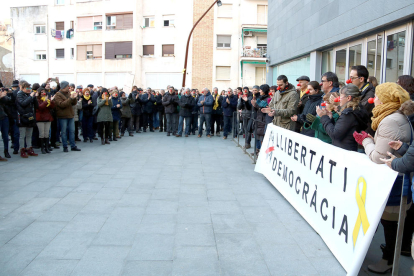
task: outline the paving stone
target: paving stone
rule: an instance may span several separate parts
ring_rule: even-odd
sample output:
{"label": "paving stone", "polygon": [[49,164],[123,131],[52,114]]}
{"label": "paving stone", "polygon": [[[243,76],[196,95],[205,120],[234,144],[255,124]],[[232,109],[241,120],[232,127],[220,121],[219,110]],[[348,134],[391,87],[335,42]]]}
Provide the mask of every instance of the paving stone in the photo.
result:
{"label": "paving stone", "polygon": [[122,273],[123,276],[136,276],[137,274],[141,275],[152,276],[164,276],[171,275],[172,271],[173,261],[127,261],[127,262]]}
{"label": "paving stone", "polygon": [[36,259],[28,265],[22,272],[21,275],[28,276],[35,276],[42,275],[49,276],[47,275],[54,276],[59,275],[61,276],[70,275],[77,264],[80,260],[38,260]]}
{"label": "paving stone", "polygon": [[133,244],[129,255],[127,260],[134,260],[161,261],[159,260],[171,261],[173,260],[174,242],[174,235],[150,234],[143,234],[137,235],[136,239]]}

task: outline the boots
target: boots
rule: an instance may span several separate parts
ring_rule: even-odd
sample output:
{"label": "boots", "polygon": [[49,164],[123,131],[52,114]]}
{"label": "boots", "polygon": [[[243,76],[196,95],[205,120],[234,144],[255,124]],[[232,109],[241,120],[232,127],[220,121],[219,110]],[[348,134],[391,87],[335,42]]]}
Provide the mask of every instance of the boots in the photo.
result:
{"label": "boots", "polygon": [[10,154],[9,154],[8,150],[4,150],[4,154],[6,158],[11,158]]}
{"label": "boots", "polygon": [[42,154],[46,154],[45,147],[44,138],[40,138],[41,152]]}
{"label": "boots", "polygon": [[27,155],[30,156],[37,156],[39,155],[34,152],[32,147],[30,147],[27,151]]}
{"label": "boots", "polygon": [[368,265],[368,270],[372,272],[380,274],[384,274],[392,270],[393,266],[394,265],[388,265],[388,261],[384,259],[381,259],[380,261],[375,264],[371,265]]}
{"label": "boots", "polygon": [[43,139],[44,149],[46,153],[51,153],[48,146],[48,139],[46,138]]}
{"label": "boots", "polygon": [[28,154],[27,156],[25,148],[21,148],[20,151],[20,156],[23,158],[28,158]]}
{"label": "boots", "polygon": [[9,161],[7,159],[0,156],[0,162],[5,161]]}
{"label": "boots", "polygon": [[113,141],[118,141],[116,135],[113,135]]}
{"label": "boots", "polygon": [[50,142],[49,138],[45,138],[45,148],[47,149],[46,152],[49,153],[52,151],[53,151],[53,147],[50,145],[49,140]]}
{"label": "boots", "polygon": [[104,138],[101,138],[101,144],[104,145],[105,145],[105,141]]}

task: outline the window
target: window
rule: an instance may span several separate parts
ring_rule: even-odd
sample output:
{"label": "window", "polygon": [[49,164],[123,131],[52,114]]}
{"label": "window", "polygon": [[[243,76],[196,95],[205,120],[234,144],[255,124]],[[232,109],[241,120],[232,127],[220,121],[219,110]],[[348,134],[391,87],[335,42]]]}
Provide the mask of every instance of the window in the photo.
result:
{"label": "window", "polygon": [[46,60],[46,52],[44,51],[35,51],[35,60]]}
{"label": "window", "polygon": [[165,57],[169,57],[174,56],[174,45],[162,45],[162,56]]}
{"label": "window", "polygon": [[217,17],[231,18],[232,16],[232,4],[223,4],[222,6],[217,8]]}
{"label": "window", "polygon": [[100,44],[97,44],[93,45],[78,45],[77,48],[77,60],[83,61],[86,60],[98,59],[102,59],[102,45]]}
{"label": "window", "polygon": [[78,20],[77,30],[80,31],[103,30],[102,29],[102,16],[92,16],[88,17],[80,17],[76,20]]}
{"label": "window", "polygon": [[255,83],[258,85],[265,84],[266,82],[266,67],[256,67],[255,69],[256,73],[255,78]]}
{"label": "window", "polygon": [[333,50],[330,50],[322,52],[322,64],[321,73],[324,74],[324,73],[332,71],[332,65],[333,53],[334,55]]}
{"label": "window", "polygon": [[216,80],[230,80],[230,76],[231,68],[230,66],[217,66],[216,69]]}
{"label": "window", "polygon": [[257,5],[257,24],[268,24],[268,5]]}
{"label": "window", "polygon": [[403,75],[404,56],[405,46],[405,40],[406,30],[398,33],[392,34],[387,36],[387,41],[386,48],[387,46],[386,59],[386,77],[385,82],[395,82],[399,76]]}
{"label": "window", "polygon": [[70,21],[70,29],[74,29],[74,21]]}
{"label": "window", "polygon": [[65,0],[56,0],[56,5],[64,5],[65,4]]}
{"label": "window", "polygon": [[74,59],[74,48],[71,48],[71,57],[69,58]]}
{"label": "window", "polygon": [[352,66],[361,65],[361,59],[362,45],[360,44],[350,47],[349,48],[349,65],[348,72],[350,73]]}
{"label": "window", "polygon": [[107,42],[105,45],[105,59],[109,59],[128,58],[132,58],[132,41],[129,41],[125,42]]}
{"label": "window", "polygon": [[154,55],[154,45],[143,45],[143,56],[150,56]]}
{"label": "window", "polygon": [[142,27],[147,28],[151,28],[155,27],[155,22],[154,17],[145,17],[144,20],[143,24],[144,26]]}
{"label": "window", "polygon": [[173,27],[174,25],[174,16],[172,15],[164,15],[163,18],[163,26],[166,27]]}
{"label": "window", "polygon": [[113,15],[107,15],[107,28],[105,29],[109,30],[116,29],[116,30],[123,29],[132,29],[133,27],[133,14],[131,13],[127,14]]}
{"label": "window", "polygon": [[346,49],[344,49],[336,51],[336,57],[335,72],[338,78],[339,82],[345,82],[345,76],[346,70],[345,72],[346,64]]}
{"label": "window", "polygon": [[369,76],[374,76],[380,81],[381,68],[382,46],[382,35],[377,35],[376,40],[368,41],[367,46],[367,66],[366,66],[369,72]]}
{"label": "window", "polygon": [[65,57],[64,53],[64,49],[56,49],[56,59],[64,59]]}
{"label": "window", "polygon": [[231,46],[231,35],[217,35],[217,48],[230,48]]}
{"label": "window", "polygon": [[56,22],[55,25],[55,29],[57,30],[61,30],[61,31],[65,30],[64,26],[64,22]]}
{"label": "window", "polygon": [[46,26],[44,25],[36,25],[34,26],[35,32],[35,34],[45,34],[46,32]]}

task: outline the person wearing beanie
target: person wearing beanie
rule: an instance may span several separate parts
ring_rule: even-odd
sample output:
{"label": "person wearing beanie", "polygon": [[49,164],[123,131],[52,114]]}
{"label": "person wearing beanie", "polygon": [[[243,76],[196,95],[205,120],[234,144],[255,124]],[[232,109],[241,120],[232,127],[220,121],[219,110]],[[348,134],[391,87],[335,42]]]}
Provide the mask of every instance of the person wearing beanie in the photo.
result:
{"label": "person wearing beanie", "polygon": [[251,119],[252,110],[252,106],[251,101],[253,98],[253,94],[249,91],[248,87],[244,87],[243,90],[243,95],[238,100],[238,104],[237,109],[242,112],[241,113],[241,119],[243,127],[245,140],[245,144],[244,149],[248,149],[252,146],[250,145],[251,139],[251,132],[249,128],[248,129],[249,124],[249,120]]}
{"label": "person wearing beanie", "polygon": [[255,110],[256,108],[256,119],[257,129],[256,133],[257,137],[257,143],[255,146],[255,150],[257,154],[259,154],[261,147],[262,142],[265,134],[266,128],[266,116],[267,114],[262,110],[266,110],[267,107],[268,109],[268,101],[270,88],[268,84],[264,84],[259,87],[259,95],[254,97],[252,105]]}
{"label": "person wearing beanie", "polygon": [[68,135],[69,137],[69,142],[71,147],[71,151],[81,151],[77,147],[75,143],[75,123],[74,119],[75,115],[73,106],[75,106],[78,104],[76,92],[74,91],[71,92],[72,89],[67,81],[62,81],[60,84],[60,91],[56,93],[54,99],[56,106],[56,113],[61,129],[61,135],[64,152],[68,152]]}
{"label": "person wearing beanie", "polygon": [[42,154],[50,153],[49,142],[49,134],[51,123],[53,120],[52,112],[55,107],[54,96],[51,97],[47,95],[46,91],[44,87],[40,87],[38,90],[39,93],[37,97],[38,107],[36,110],[36,117],[37,125],[39,132],[40,145]]}
{"label": "person wearing beanie", "polygon": [[111,109],[112,113],[113,121],[111,125],[111,129],[112,133],[113,141],[117,141],[117,138],[121,138],[119,135],[119,123],[121,119],[121,114],[122,102],[119,96],[119,94],[118,90],[113,90],[111,94]]}
{"label": "person wearing beanie", "polygon": [[[36,124],[36,120],[35,111],[38,107],[38,103],[36,99],[37,93],[31,91],[30,84],[23,80],[20,84],[20,90],[17,94],[16,105],[19,116],[18,123],[20,136],[19,141],[20,147],[20,156],[23,158],[28,158],[28,156],[38,156],[38,154],[34,153],[32,146],[32,138],[33,128]],[[27,147],[25,148],[24,146],[26,141]]]}
{"label": "person wearing beanie", "polygon": [[340,98],[341,114],[335,123],[332,119],[333,115],[324,108],[317,107],[317,113],[326,132],[332,140],[333,145],[347,150],[354,151],[358,151],[358,145],[353,137],[354,131],[361,131],[366,129],[369,121],[368,114],[366,110],[360,107],[359,103],[360,101],[360,92],[357,86],[350,84],[340,89]]}
{"label": "person wearing beanie", "polygon": [[[407,117],[400,110],[401,106],[408,101],[412,104],[408,92],[399,85],[395,83],[388,82],[377,86],[375,90],[375,95],[372,122],[371,126],[375,133],[373,138],[365,132],[358,133],[354,133],[355,140],[360,144],[364,146],[365,152],[374,163],[381,164],[385,163],[383,159],[388,157],[387,151],[400,157],[402,156],[390,146],[389,142],[394,141],[400,141],[408,144],[412,143],[412,131],[411,124]],[[403,185],[403,195],[407,197],[407,202],[401,203],[407,205],[411,203],[410,183],[403,182],[403,174],[399,174],[395,181],[387,202],[384,212],[381,218],[381,223],[384,228],[384,233],[386,245],[383,249],[382,259],[378,263],[371,265],[367,265],[369,270],[376,273],[384,273],[392,269],[396,238],[396,234],[398,226],[398,220],[401,201],[401,186]]]}
{"label": "person wearing beanie", "polygon": [[85,88],[82,93],[84,94],[81,98],[82,110],[83,114],[82,119],[82,133],[84,141],[85,142],[89,140],[92,144],[95,136],[93,128],[94,117],[93,112],[94,107],[92,101],[91,92],[89,88]]}
{"label": "person wearing beanie", "polygon": [[223,139],[227,139],[227,137],[230,132],[231,135],[232,131],[233,113],[236,111],[237,107],[238,97],[232,93],[232,89],[230,88],[229,88],[226,96],[222,101],[223,114],[224,124],[223,135]]}
{"label": "person wearing beanie", "polygon": [[106,88],[102,88],[102,92],[99,98],[98,99],[98,103],[99,111],[97,116],[98,130],[99,135],[101,138],[101,145],[110,144],[109,140],[111,132],[111,129],[110,124],[112,123],[113,119],[111,109],[112,105],[111,104],[111,96]]}
{"label": "person wearing beanie", "polygon": [[299,99],[299,96],[294,86],[288,82],[288,78],[284,75],[280,75],[277,79],[278,92],[276,92],[269,104],[269,108],[263,109],[265,110],[261,111],[267,113],[271,118],[273,115],[273,123],[277,126],[287,129],[292,130],[294,129],[295,123],[290,120],[291,116],[295,115],[297,111],[297,107]]}

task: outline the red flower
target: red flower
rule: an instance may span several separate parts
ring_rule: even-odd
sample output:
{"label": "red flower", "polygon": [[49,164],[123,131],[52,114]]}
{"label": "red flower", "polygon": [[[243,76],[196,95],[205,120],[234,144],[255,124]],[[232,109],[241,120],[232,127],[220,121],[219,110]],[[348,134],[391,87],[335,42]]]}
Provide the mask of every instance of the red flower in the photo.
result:
{"label": "red flower", "polygon": [[369,98],[368,101],[369,104],[374,104],[375,98]]}

